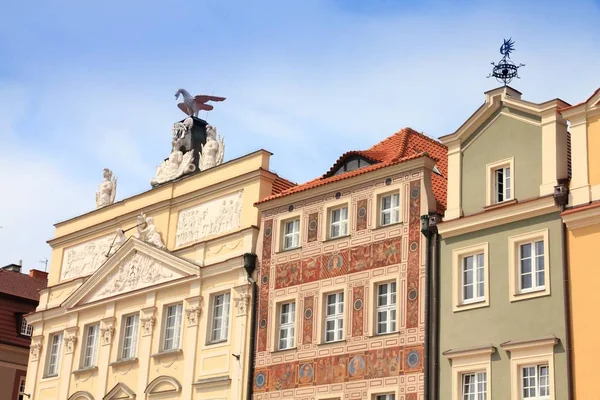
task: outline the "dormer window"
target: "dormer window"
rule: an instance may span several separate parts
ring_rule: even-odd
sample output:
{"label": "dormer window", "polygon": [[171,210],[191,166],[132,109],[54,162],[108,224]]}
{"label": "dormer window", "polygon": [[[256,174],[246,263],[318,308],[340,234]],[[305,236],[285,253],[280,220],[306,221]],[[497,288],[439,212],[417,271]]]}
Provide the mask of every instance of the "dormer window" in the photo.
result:
{"label": "dormer window", "polygon": [[490,206],[508,201],[515,198],[514,183],[514,158],[510,158],[492,163],[486,165],[486,176],[487,191],[486,198],[486,206]]}
{"label": "dormer window", "polygon": [[351,171],[371,165],[372,163],[368,161],[364,158],[357,156],[347,159],[345,163],[338,168],[332,175],[338,175],[347,172]]}

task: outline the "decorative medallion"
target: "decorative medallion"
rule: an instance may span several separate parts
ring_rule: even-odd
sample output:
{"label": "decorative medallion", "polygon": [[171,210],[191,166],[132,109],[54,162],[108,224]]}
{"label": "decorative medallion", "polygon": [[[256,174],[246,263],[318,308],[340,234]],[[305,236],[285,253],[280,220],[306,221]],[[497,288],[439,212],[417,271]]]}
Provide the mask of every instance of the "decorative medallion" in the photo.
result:
{"label": "decorative medallion", "polygon": [[337,192],[335,195],[335,197],[336,199],[340,199],[341,197],[341,192]]}
{"label": "decorative medallion", "polygon": [[415,301],[417,299],[418,293],[416,289],[414,288],[408,292],[408,299],[411,301]]}
{"label": "decorative medallion", "polygon": [[359,377],[364,375],[365,369],[365,361],[363,357],[359,355],[357,355],[352,358],[349,363],[348,369],[350,377]]}
{"label": "decorative medallion", "polygon": [[264,387],[266,382],[266,377],[265,373],[261,372],[257,374],[255,378],[255,383],[256,387],[260,389]]}
{"label": "decorative medallion", "polygon": [[267,226],[264,233],[265,237],[270,237],[272,232],[272,230],[271,226]]}
{"label": "decorative medallion", "polygon": [[417,250],[418,248],[418,243],[415,241],[410,244],[410,251],[414,251],[413,252]]}
{"label": "decorative medallion", "polygon": [[309,229],[310,231],[314,231],[317,227],[317,222],[316,220],[312,220],[309,224]]}
{"label": "decorative medallion", "polygon": [[314,372],[314,368],[312,364],[313,363],[304,363],[306,364],[299,365],[298,376],[298,380],[299,384],[311,384],[313,380]]}
{"label": "decorative medallion", "polygon": [[354,303],[354,309],[357,310],[357,311],[362,309],[363,305],[362,299],[356,299]]}
{"label": "decorative medallion", "polygon": [[387,178],[385,181],[385,185],[387,186],[391,185],[392,181],[392,179],[391,178]]}
{"label": "decorative medallion", "polygon": [[408,353],[407,358],[407,364],[410,368],[414,368],[418,365],[419,361],[419,355],[417,351],[412,351]]}
{"label": "decorative medallion", "polygon": [[265,328],[267,324],[267,323],[266,319],[261,319],[263,320],[260,320],[259,324],[260,328]]}
{"label": "decorative medallion", "polygon": [[358,214],[360,218],[361,216],[361,218],[365,216],[367,211],[365,207],[361,207],[360,209],[359,207]]}
{"label": "decorative medallion", "polygon": [[261,281],[263,285],[266,285],[268,283],[269,279],[268,275],[264,275],[263,277],[262,275]]}
{"label": "decorative medallion", "polygon": [[411,198],[415,199],[419,197],[420,192],[419,188],[413,188],[411,192]]}
{"label": "decorative medallion", "polygon": [[305,319],[309,320],[312,316],[312,309],[308,308],[305,311],[304,315]]}
{"label": "decorative medallion", "polygon": [[288,208],[288,212],[292,212],[294,209],[294,205],[290,205]]}
{"label": "decorative medallion", "polygon": [[334,254],[336,255],[331,255],[328,261],[327,265],[327,269],[330,271],[335,269],[336,270],[342,268],[343,264],[343,258],[341,254]]}

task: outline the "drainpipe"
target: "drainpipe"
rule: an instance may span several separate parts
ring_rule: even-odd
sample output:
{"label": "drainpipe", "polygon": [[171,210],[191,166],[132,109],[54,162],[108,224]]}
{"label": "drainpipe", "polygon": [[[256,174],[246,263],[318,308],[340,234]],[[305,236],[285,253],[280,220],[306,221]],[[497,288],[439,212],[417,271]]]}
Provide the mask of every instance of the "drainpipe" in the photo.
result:
{"label": "drainpipe", "polygon": [[424,364],[425,362],[424,376],[425,374],[424,397],[425,400],[435,400],[439,397],[438,376],[439,362],[438,364],[439,334],[439,237],[437,228],[437,224],[440,220],[440,216],[433,212],[421,217],[421,231],[426,237],[426,289],[425,298],[426,306],[425,347]]}
{"label": "drainpipe", "polygon": [[[573,370],[572,366],[573,360],[571,345],[571,311],[569,273],[569,266],[567,232],[566,224],[561,219],[562,265],[563,263],[563,286],[565,329],[565,337],[564,344],[567,361],[567,388],[568,400],[574,399]],[[564,180],[558,180],[558,185],[554,187],[554,195],[555,203],[560,209],[561,213],[564,212],[568,203],[569,185],[569,179]]]}
{"label": "drainpipe", "polygon": [[252,400],[253,390],[253,382],[255,354],[256,330],[256,312],[258,301],[258,293],[256,281],[252,278],[252,274],[256,266],[256,262],[257,256],[254,254],[246,253],[244,256],[244,268],[248,275],[248,280],[251,284],[252,288],[252,303],[249,311],[250,319],[250,330],[249,357],[247,387],[247,400]]}

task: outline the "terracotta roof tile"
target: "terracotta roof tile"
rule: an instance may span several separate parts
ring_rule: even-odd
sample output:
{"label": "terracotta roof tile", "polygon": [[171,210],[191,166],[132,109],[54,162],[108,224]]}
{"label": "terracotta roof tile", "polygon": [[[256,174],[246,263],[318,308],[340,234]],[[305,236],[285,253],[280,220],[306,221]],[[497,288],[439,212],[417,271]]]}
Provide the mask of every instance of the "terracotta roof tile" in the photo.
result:
{"label": "terracotta roof tile", "polygon": [[30,277],[29,275],[14,271],[0,270],[0,293],[3,293],[18,297],[39,301],[39,291],[47,286],[47,279],[38,279]]}
{"label": "terracotta roof tile", "polygon": [[557,111],[562,112],[577,107],[588,102],[595,96],[600,92],[600,88],[596,89],[593,94],[587,99],[586,100],[574,105],[561,108]]}
{"label": "terracotta roof tile", "polygon": [[279,193],[292,187],[297,186],[297,184],[290,181],[284,178],[277,176],[276,177],[273,183],[272,188],[271,195],[279,194]]}
{"label": "terracotta roof tile", "polygon": [[[325,175],[300,185],[292,186],[276,194],[270,196],[258,202],[258,204],[342,180],[421,157],[427,156],[435,160],[441,175],[433,174],[432,179],[433,192],[438,202],[437,211],[443,213],[446,207],[447,147],[439,142],[410,128],[405,128],[367,149],[360,151],[350,151],[342,154]],[[332,175],[349,157],[360,156],[372,162],[372,165],[336,175]]]}

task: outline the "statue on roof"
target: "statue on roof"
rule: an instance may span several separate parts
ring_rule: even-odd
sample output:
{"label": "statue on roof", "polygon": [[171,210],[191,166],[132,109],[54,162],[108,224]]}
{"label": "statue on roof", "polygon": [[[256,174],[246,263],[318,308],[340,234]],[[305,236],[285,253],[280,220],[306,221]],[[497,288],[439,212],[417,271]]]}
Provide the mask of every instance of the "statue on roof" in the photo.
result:
{"label": "statue on roof", "polygon": [[180,122],[176,122],[173,126],[172,131],[173,136],[173,140],[177,139],[181,139],[185,137],[185,135],[191,132],[194,123],[193,118],[189,117],[184,120],[185,121]]}
{"label": "statue on roof", "polygon": [[97,209],[114,203],[115,198],[116,194],[117,184],[117,178],[113,174],[111,170],[107,168],[104,168],[103,173],[104,181],[99,184],[96,194],[96,207]]}
{"label": "statue on roof", "polygon": [[222,164],[224,156],[224,149],[225,147],[223,137],[218,134],[216,128],[211,125],[206,125],[206,143],[201,146],[199,165],[200,172]]}
{"label": "statue on roof", "polygon": [[167,248],[166,247],[160,235],[157,230],[152,217],[148,217],[142,212],[137,219],[137,230],[136,237],[140,240],[157,247],[161,249]]}
{"label": "statue on roof", "polygon": [[209,95],[197,95],[193,97],[184,89],[179,88],[175,94],[175,99],[178,99],[181,94],[183,97],[183,103],[178,103],[178,107],[187,115],[197,117],[200,110],[204,110],[208,111],[213,110],[214,106],[205,103],[209,101],[216,101],[220,102],[225,100],[227,98]]}
{"label": "statue on roof", "polygon": [[157,167],[155,176],[150,183],[153,186],[175,179],[187,173],[195,171],[196,167],[193,163],[193,151],[191,150],[184,153],[181,150],[181,144],[180,146],[181,139],[174,136],[172,140],[172,150],[168,158],[165,160]]}

